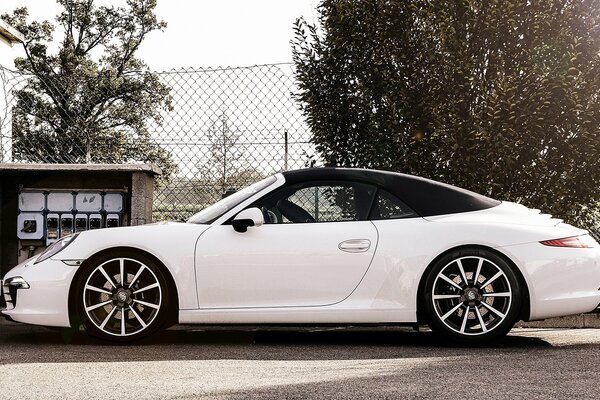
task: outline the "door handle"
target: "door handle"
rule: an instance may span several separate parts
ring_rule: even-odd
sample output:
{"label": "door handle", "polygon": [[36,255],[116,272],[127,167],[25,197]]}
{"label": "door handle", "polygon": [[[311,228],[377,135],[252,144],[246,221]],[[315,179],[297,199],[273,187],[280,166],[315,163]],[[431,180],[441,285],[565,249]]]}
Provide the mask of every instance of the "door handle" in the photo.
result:
{"label": "door handle", "polygon": [[343,251],[353,253],[359,253],[368,251],[370,247],[371,241],[367,239],[352,239],[341,242],[338,246],[338,248]]}

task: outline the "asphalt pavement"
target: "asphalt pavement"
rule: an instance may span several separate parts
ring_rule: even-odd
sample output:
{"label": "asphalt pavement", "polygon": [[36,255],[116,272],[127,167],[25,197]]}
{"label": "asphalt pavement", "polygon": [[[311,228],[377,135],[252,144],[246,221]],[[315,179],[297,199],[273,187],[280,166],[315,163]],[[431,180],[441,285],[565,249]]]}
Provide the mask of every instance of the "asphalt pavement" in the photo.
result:
{"label": "asphalt pavement", "polygon": [[514,329],[508,337],[489,346],[477,348],[454,347],[444,343],[429,331],[414,332],[403,329],[349,328],[277,328],[241,329],[190,326],[173,328],[133,345],[114,345],[63,332],[2,321],[0,325],[0,399],[180,399],[195,398],[218,399],[298,399],[321,398],[344,399],[511,399],[515,398],[532,399],[596,399],[600,397],[600,329]]}

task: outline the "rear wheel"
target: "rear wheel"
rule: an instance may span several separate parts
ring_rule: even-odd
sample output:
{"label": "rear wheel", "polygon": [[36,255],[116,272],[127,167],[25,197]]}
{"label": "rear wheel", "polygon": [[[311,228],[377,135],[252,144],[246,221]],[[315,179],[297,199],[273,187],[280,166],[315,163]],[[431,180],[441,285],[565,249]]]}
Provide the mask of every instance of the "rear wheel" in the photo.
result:
{"label": "rear wheel", "polygon": [[85,266],[79,277],[74,301],[77,306],[77,314],[88,334],[105,340],[128,341],[139,339],[160,329],[166,323],[169,306],[169,291],[167,282],[161,270],[154,261],[141,255],[129,253],[121,253],[102,257]]}
{"label": "rear wheel", "polygon": [[451,340],[463,343],[481,343],[496,339],[507,334],[519,317],[522,301],[522,290],[512,266],[499,256],[489,251],[476,249],[469,249],[451,253],[439,259],[429,272],[424,285],[423,305],[431,329]]}

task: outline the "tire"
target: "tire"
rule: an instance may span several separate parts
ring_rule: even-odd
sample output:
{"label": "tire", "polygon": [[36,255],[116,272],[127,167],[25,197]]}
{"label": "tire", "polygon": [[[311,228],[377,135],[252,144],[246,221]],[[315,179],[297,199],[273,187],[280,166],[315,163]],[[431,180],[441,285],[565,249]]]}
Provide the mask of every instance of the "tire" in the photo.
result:
{"label": "tire", "polygon": [[523,291],[513,266],[501,257],[490,251],[478,249],[465,249],[445,255],[435,262],[425,278],[422,305],[430,328],[446,339],[463,344],[480,344],[495,340],[506,335],[514,325],[520,316],[523,296]]}
{"label": "tire", "polygon": [[78,275],[72,301],[75,308],[76,319],[89,335],[105,340],[121,342],[135,341],[156,332],[164,326],[168,320],[170,292],[163,272],[155,261],[143,255],[125,251],[103,255],[82,266],[82,270]]}

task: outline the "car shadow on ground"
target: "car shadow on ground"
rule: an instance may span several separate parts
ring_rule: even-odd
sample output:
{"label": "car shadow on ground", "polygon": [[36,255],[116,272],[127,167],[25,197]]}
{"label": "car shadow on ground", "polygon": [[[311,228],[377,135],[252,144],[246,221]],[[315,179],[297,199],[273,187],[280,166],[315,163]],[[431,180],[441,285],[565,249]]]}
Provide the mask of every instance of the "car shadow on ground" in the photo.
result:
{"label": "car shadow on ground", "polygon": [[[149,337],[130,343],[107,342],[90,337],[83,333],[64,329],[53,329],[5,322],[0,325],[0,345],[25,345],[29,344],[46,345],[93,346],[119,346],[136,347],[175,346],[179,347],[240,345],[245,346],[340,347],[348,348],[355,347],[434,348],[470,348],[474,345],[463,346],[450,342],[426,329],[417,331],[404,327],[279,327],[177,326],[156,333]],[[522,335],[514,336],[510,335],[489,344],[474,346],[480,348],[494,348],[551,347],[551,344],[537,337],[529,337]]]}
{"label": "car shadow on ground", "polygon": [[[386,327],[382,328],[372,327],[309,328],[299,327],[260,327],[248,329],[213,327],[201,329],[191,327],[187,329],[174,329],[161,332],[149,338],[142,340],[139,344],[174,343],[193,343],[197,342],[212,343],[251,343],[259,345],[282,345],[371,346],[465,348],[474,347],[471,345],[458,345],[443,338],[427,329],[416,331],[400,328]],[[507,348],[527,346],[551,347],[550,343],[535,337],[508,336],[489,344],[474,346],[481,348]]]}

